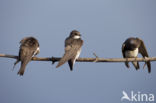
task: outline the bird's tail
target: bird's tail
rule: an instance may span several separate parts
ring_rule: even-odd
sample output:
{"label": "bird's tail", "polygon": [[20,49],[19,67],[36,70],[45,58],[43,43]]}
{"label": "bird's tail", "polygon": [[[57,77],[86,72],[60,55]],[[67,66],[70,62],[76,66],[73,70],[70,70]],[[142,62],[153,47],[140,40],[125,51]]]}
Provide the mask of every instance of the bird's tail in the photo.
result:
{"label": "bird's tail", "polygon": [[61,59],[57,65],[56,68],[57,68],[64,64],[66,61]]}
{"label": "bird's tail", "polygon": [[140,67],[138,62],[137,62],[132,62],[132,63],[136,69],[137,71]]}
{"label": "bird's tail", "polygon": [[143,67],[144,69],[147,64],[149,74],[151,71],[151,66],[150,61],[149,61],[145,62],[145,63]]}
{"label": "bird's tail", "polygon": [[131,67],[129,66],[129,62],[126,61],[125,64],[127,68]]}
{"label": "bird's tail", "polygon": [[150,74],[151,70],[151,66],[150,61],[147,62],[148,71]]}
{"label": "bird's tail", "polygon": [[[68,59],[70,59],[67,54],[64,54],[64,55],[60,60],[56,67],[57,68],[64,64],[64,63],[68,61]],[[68,57],[68,58],[67,59],[67,57]]]}
{"label": "bird's tail", "polygon": [[20,70],[18,72],[19,75],[22,76],[23,76],[26,66],[27,65],[29,61],[22,61],[21,64]]}
{"label": "bird's tail", "polygon": [[75,60],[68,60],[68,63],[71,71],[73,71],[74,61]]}

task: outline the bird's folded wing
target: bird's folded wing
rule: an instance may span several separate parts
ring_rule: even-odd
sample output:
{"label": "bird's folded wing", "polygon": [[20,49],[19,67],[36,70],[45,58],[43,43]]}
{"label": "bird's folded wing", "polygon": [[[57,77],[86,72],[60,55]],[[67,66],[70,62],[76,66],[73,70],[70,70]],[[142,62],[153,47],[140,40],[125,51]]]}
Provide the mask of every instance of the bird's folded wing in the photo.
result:
{"label": "bird's folded wing", "polygon": [[[149,57],[147,50],[143,41],[140,39],[140,43],[141,41],[139,49],[139,54],[140,52],[142,56],[145,57]],[[150,74],[151,70],[151,66],[150,61],[147,62],[148,71]]]}
{"label": "bird's folded wing", "polygon": [[75,56],[76,56],[77,52],[81,47],[83,45],[83,41],[81,40],[76,40],[74,41],[73,41],[71,45],[67,45],[65,48],[65,53],[63,57],[61,59],[56,67],[58,67],[62,65],[69,60]]}
{"label": "bird's folded wing", "polygon": [[122,48],[122,54],[125,59],[125,52],[124,54],[125,50],[124,47],[125,49],[125,43],[123,43]]}

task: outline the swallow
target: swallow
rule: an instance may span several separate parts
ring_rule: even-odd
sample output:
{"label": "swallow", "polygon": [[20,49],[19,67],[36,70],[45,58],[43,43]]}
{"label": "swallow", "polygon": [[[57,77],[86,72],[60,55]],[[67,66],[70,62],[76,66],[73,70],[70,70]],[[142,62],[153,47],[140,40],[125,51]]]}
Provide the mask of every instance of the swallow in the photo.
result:
{"label": "swallow", "polygon": [[21,61],[21,66],[17,74],[19,74],[21,77],[23,75],[27,64],[29,63],[30,60],[31,62],[32,57],[37,55],[40,51],[39,44],[37,39],[33,37],[27,37],[23,38],[20,42],[21,45],[20,46],[19,55],[17,60],[14,64],[14,68],[16,64],[20,61]]}
{"label": "swallow", "polygon": [[[123,43],[122,48],[122,53],[124,58],[137,58],[139,52],[144,58],[149,57],[147,50],[143,41],[144,40],[139,39],[141,38],[136,38],[133,37],[129,38]],[[139,63],[140,62],[132,62],[132,63],[136,69],[137,70],[140,68]],[[151,71],[151,65],[150,61],[148,61],[144,63],[147,64],[149,74]],[[125,64],[127,67],[127,68],[131,67],[129,65],[129,62],[125,62]]]}
{"label": "swallow", "polygon": [[75,30],[74,30],[72,31],[71,31],[70,35],[65,40],[65,52],[63,56],[60,60],[56,67],[57,68],[59,67],[68,61],[69,66],[71,71],[73,70],[73,67],[77,58],[78,58],[81,52],[81,48],[83,44],[83,40],[81,39],[81,35],[79,31]]}

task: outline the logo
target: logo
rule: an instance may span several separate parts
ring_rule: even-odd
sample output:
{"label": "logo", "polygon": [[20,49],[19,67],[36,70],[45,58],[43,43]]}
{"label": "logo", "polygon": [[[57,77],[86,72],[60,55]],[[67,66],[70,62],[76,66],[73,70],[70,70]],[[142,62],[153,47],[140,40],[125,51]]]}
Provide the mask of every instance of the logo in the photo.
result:
{"label": "logo", "polygon": [[140,91],[137,92],[131,91],[128,96],[128,93],[124,92],[126,91],[122,91],[123,96],[121,97],[121,101],[125,101],[138,102],[154,102],[154,94],[150,93],[149,94],[145,93],[141,93]]}

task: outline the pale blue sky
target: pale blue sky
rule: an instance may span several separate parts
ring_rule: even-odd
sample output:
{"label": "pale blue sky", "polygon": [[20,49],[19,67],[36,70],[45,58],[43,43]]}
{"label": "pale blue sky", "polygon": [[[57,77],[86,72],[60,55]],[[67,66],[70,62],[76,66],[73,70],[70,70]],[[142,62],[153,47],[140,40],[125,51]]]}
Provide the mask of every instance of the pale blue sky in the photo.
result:
{"label": "pale blue sky", "polygon": [[[156,36],[156,0],[0,0],[0,36],[1,34],[0,43],[0,53],[18,55],[19,47],[19,41],[24,37],[29,36],[33,36],[37,38],[40,44],[40,53],[37,57],[53,57],[51,56],[61,57],[64,52],[64,40],[74,28],[81,32],[84,43],[80,57],[93,57],[93,51],[100,57],[107,58],[118,58],[122,57],[121,48],[122,43],[129,37],[139,37],[144,40],[150,56],[156,56],[155,40]],[[57,69],[55,68],[56,64],[51,65],[51,62],[30,62],[27,66],[25,73],[23,77],[17,75],[20,65],[20,64],[17,65],[14,71],[12,71],[13,64],[16,60],[5,58],[0,58],[0,103],[121,103],[120,99],[122,95],[122,90],[129,91],[133,90],[136,91],[140,91],[144,93],[152,93],[156,95],[156,83],[155,85],[156,77],[156,62],[151,62],[152,70],[151,74],[148,74],[147,69],[142,69],[144,63],[140,63],[141,69],[136,71],[132,65],[130,69],[127,69],[123,63],[80,63],[76,62],[73,72],[70,72],[68,65],[66,64]]]}

